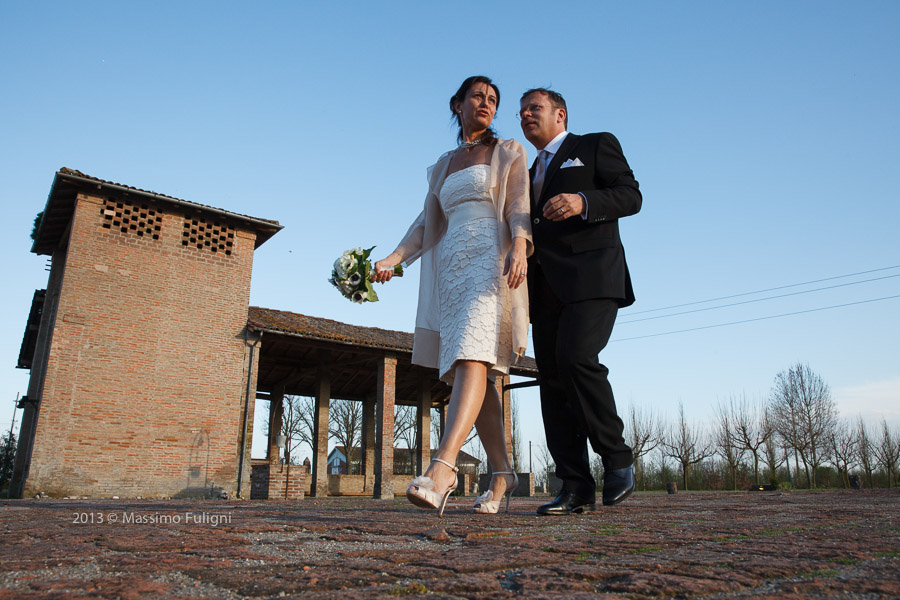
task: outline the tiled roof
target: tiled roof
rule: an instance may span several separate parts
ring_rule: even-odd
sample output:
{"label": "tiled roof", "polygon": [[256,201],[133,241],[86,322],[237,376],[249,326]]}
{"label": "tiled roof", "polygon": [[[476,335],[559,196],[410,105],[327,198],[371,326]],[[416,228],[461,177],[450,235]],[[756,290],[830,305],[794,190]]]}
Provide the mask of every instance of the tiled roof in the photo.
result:
{"label": "tiled roof", "polygon": [[330,341],[375,348],[394,350],[411,353],[413,344],[413,334],[404,332],[352,325],[336,321],[289,312],[250,306],[247,324],[259,330],[277,332],[302,337]]}
{"label": "tiled roof", "polygon": [[241,223],[246,227],[256,232],[255,247],[259,246],[283,228],[277,221],[248,216],[201,204],[97,178],[73,169],[61,168],[55,175],[33,246],[31,251],[38,254],[52,254],[65,234],[68,230],[76,202],[77,194],[84,192],[102,193],[116,197],[140,196],[152,201],[178,206],[179,210],[188,213],[198,212],[209,213],[225,219]]}
{"label": "tiled roof", "polygon": [[280,227],[279,221],[259,218],[223,210],[212,206],[197,203],[177,198],[172,196],[138,188],[131,186],[102,179],[88,175],[80,171],[64,167],[59,170],[59,174],[83,179],[107,185],[129,190],[142,194],[151,195],[159,199],[175,201],[177,203],[196,207],[200,209],[211,210],[226,213],[235,217],[266,223]]}
{"label": "tiled roof", "polygon": [[[332,320],[304,315],[290,312],[251,306],[248,313],[248,324],[252,329],[280,333],[310,339],[329,341],[359,346],[399,351],[411,354],[413,346],[413,334],[405,332],[353,325]],[[511,367],[512,374],[531,376],[536,373],[536,364],[533,358],[525,355],[515,366]]]}

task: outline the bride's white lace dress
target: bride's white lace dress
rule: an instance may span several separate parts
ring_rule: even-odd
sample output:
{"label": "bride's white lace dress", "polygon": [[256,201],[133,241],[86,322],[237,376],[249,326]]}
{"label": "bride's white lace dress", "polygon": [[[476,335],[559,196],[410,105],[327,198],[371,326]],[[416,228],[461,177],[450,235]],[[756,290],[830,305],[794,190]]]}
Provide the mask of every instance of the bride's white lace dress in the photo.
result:
{"label": "bride's white lace dress", "polygon": [[489,191],[490,165],[480,164],[447,175],[440,191],[440,203],[448,219],[448,229],[437,249],[439,254],[439,292],[441,300],[440,329],[440,359],[439,372],[442,380],[452,385],[457,360],[471,360],[487,363],[491,377],[507,373],[512,353],[511,306],[506,278],[502,275],[505,257],[501,256],[496,211]]}

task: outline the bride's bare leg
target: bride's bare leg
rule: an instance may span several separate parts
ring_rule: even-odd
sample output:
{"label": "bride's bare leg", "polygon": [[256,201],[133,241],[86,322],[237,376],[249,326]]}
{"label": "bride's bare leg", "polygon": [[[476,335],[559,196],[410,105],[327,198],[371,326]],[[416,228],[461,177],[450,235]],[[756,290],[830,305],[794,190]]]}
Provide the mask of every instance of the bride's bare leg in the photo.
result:
{"label": "bride's bare leg", "polygon": [[[445,430],[435,457],[455,465],[458,453],[465,442],[482,408],[487,384],[487,366],[483,363],[472,361],[459,361],[456,367],[453,387],[447,410]],[[436,489],[443,490],[452,484],[456,476],[449,467],[439,462],[431,462],[424,475],[435,481]]]}
{"label": "bride's bare leg", "polygon": [[[513,471],[512,467],[507,454],[501,402],[495,386],[488,383],[481,410],[475,422],[476,429],[489,461],[492,471]],[[507,489],[507,477],[498,476],[492,479],[490,488],[494,499],[500,499]]]}

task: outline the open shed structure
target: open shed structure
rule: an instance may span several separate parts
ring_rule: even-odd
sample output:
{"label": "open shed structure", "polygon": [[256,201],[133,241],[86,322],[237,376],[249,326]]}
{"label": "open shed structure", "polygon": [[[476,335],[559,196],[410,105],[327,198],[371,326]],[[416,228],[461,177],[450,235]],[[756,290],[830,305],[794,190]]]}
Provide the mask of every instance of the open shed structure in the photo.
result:
{"label": "open shed structure", "polygon": [[[284,396],[288,394],[313,397],[315,401],[313,454],[310,493],[321,497],[329,493],[329,477],[327,472],[329,401],[338,399],[362,402],[363,408],[362,462],[363,492],[377,498],[393,498],[394,406],[399,405],[415,406],[417,415],[416,473],[424,472],[430,458],[431,409],[436,408],[442,416],[452,388],[438,380],[436,371],[411,364],[413,337],[410,333],[358,326],[287,312],[250,306],[248,317],[248,330],[259,339],[257,398],[270,400],[269,463],[276,455],[275,434],[280,431]],[[507,444],[511,443],[510,395],[507,387],[509,377],[501,377],[496,382],[502,401]],[[537,371],[533,359],[526,357],[511,369],[511,375],[536,378]]]}

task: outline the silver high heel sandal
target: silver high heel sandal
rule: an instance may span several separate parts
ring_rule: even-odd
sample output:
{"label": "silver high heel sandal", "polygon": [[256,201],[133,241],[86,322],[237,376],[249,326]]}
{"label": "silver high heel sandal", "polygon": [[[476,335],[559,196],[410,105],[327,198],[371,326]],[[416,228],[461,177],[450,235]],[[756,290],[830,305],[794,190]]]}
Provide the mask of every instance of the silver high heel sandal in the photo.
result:
{"label": "silver high heel sandal", "polygon": [[[421,507],[439,510],[439,516],[442,516],[445,507],[450,494],[457,489],[458,479],[455,479],[452,485],[447,488],[442,494],[438,494],[434,489],[435,483],[432,479],[423,475],[415,478],[410,484],[407,490],[406,495],[409,501],[415,505]],[[434,458],[431,462],[439,462],[451,468],[454,473],[458,473],[459,468],[439,458]]]}
{"label": "silver high heel sandal", "polygon": [[[499,512],[499,508],[502,498],[493,501],[493,493],[490,489],[476,499],[473,509],[475,513],[484,514],[494,514]],[[508,485],[504,495],[506,498],[506,513],[509,513],[509,508],[511,496],[518,487],[519,481],[516,473],[509,471],[503,471],[501,472],[493,472],[491,476],[502,475],[507,476],[512,475],[513,479],[512,485]]]}

